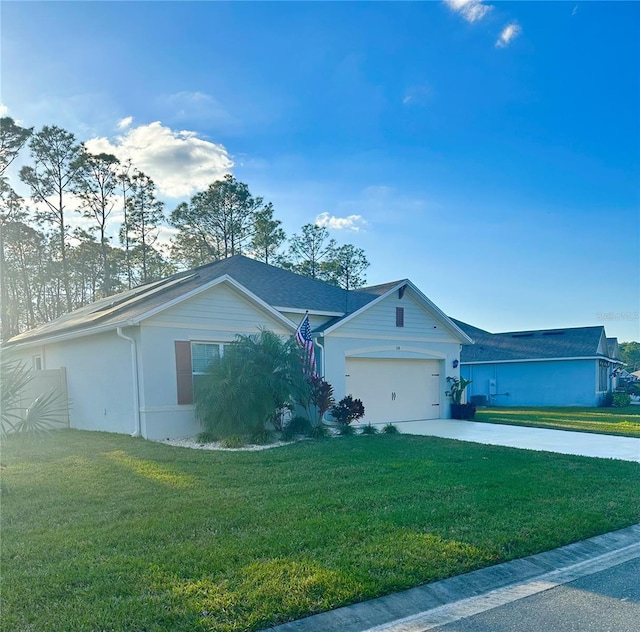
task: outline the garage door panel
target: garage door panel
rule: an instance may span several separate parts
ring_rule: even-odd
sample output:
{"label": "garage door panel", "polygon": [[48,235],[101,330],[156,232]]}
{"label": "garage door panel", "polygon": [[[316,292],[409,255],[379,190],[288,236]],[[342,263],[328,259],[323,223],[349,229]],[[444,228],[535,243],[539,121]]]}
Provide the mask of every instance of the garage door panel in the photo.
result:
{"label": "garage door panel", "polygon": [[346,362],[346,380],[347,392],[362,400],[365,407],[365,421],[371,423],[381,423],[436,418],[440,418],[440,361],[396,359],[348,358]]}

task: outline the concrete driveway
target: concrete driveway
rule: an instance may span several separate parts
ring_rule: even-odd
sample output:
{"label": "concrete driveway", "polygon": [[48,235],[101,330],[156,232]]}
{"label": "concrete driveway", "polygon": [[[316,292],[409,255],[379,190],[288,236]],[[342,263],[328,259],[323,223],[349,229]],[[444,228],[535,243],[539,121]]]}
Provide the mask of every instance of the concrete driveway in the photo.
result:
{"label": "concrete driveway", "polygon": [[618,459],[627,461],[640,462],[640,438],[635,438],[570,431],[546,429],[446,419],[400,422],[395,424],[402,433],[408,434],[434,436],[486,444],[593,457]]}

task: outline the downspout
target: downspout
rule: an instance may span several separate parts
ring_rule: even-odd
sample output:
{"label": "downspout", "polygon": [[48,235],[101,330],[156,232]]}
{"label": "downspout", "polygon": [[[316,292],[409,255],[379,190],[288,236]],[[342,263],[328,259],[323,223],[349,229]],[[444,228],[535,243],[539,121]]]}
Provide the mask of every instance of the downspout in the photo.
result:
{"label": "downspout", "polygon": [[320,354],[321,358],[322,373],[321,377],[324,379],[326,373],[325,368],[325,354],[324,345],[319,342],[319,338],[320,337],[316,338],[315,343],[319,348],[321,352]]}
{"label": "downspout", "polygon": [[129,342],[131,346],[132,379],[133,387],[134,420],[135,424],[134,431],[131,436],[134,437],[141,435],[141,427],[139,397],[138,361],[137,358],[137,347],[135,339],[124,335],[122,331],[122,327],[118,326],[116,332],[118,337]]}
{"label": "downspout", "polygon": [[[320,350],[321,364],[322,369],[321,374],[322,372],[321,378],[324,379],[326,374],[325,359],[325,352],[324,345],[319,342],[319,337],[315,339],[315,343]],[[321,423],[323,422],[327,422],[323,414],[323,419],[321,419]]]}

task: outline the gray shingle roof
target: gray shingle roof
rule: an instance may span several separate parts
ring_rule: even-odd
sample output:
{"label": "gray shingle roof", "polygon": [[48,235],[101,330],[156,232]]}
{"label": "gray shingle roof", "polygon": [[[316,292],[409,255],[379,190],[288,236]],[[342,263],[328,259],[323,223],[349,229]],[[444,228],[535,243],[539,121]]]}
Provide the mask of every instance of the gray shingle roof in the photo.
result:
{"label": "gray shingle roof", "polygon": [[599,344],[604,332],[603,326],[521,331],[494,334],[454,319],[450,319],[474,340],[474,345],[462,345],[461,363],[490,362],[503,362],[508,361],[592,357],[607,357],[606,354],[598,353]]}
{"label": "gray shingle roof", "polygon": [[274,267],[241,255],[232,257],[170,276],[163,280],[143,285],[116,295],[99,300],[34,329],[12,338],[9,344],[38,339],[97,326],[122,323],[140,316],[225,275],[229,276],[271,306],[323,312],[335,312],[346,315],[359,309],[379,296],[377,291],[368,292],[366,288],[356,291],[347,291],[325,282],[305,277],[283,269]]}

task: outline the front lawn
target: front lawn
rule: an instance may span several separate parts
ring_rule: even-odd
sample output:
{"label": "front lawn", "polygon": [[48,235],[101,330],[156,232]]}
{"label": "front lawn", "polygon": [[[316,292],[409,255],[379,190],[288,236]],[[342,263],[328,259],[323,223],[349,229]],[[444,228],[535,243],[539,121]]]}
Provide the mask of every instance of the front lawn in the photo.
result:
{"label": "front lawn", "polygon": [[622,408],[589,408],[567,407],[531,408],[527,407],[515,408],[482,408],[477,410],[475,420],[484,422],[557,429],[572,430],[635,437],[640,437],[640,406],[632,405]]}
{"label": "front lawn", "polygon": [[2,447],[1,542],[1,630],[218,631],[258,630],[285,621],[552,548],[640,521],[640,464],[525,451],[417,436],[363,436],[304,442],[260,452],[212,452],[173,447],[124,436],[66,430],[41,439],[7,440]]}

